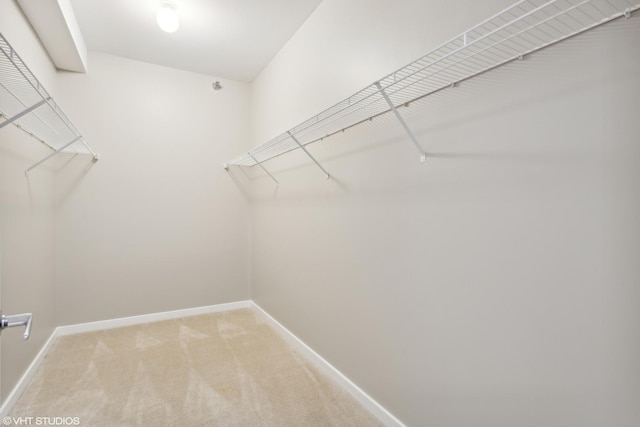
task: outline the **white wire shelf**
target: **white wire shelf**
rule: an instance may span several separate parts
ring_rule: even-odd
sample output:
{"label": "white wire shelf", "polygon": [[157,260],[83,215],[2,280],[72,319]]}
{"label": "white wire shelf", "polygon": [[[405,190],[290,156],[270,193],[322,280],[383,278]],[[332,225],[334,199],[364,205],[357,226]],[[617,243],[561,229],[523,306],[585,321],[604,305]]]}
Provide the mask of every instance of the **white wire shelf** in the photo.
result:
{"label": "white wire shelf", "polygon": [[12,124],[26,132],[52,150],[51,154],[27,169],[26,173],[43,163],[56,154],[63,153],[90,155],[97,161],[98,156],[86,142],[81,134],[26,65],[0,32],[0,129],[7,125]]}
{"label": "white wire shelf", "polygon": [[639,0],[522,0],[431,51],[419,59],[388,75],[351,96],[248,152],[234,158],[224,165],[249,166],[261,166],[264,170],[263,162],[296,149],[301,148],[321,167],[304,147],[388,112],[394,113],[408,133],[424,161],[426,155],[400,115],[400,109],[418,100],[539,50],[623,16],[630,17],[630,13],[640,8]]}

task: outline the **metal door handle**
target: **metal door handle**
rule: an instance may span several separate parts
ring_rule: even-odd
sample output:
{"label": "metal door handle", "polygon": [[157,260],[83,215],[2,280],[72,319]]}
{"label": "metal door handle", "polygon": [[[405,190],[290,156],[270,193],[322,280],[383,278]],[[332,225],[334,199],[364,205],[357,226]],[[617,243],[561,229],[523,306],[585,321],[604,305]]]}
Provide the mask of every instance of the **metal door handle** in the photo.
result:
{"label": "metal door handle", "polygon": [[0,320],[0,331],[10,327],[14,327],[25,326],[25,330],[23,335],[23,339],[26,340],[29,338],[31,330],[32,318],[32,313],[24,313],[24,314],[5,316],[7,315],[1,315]]}

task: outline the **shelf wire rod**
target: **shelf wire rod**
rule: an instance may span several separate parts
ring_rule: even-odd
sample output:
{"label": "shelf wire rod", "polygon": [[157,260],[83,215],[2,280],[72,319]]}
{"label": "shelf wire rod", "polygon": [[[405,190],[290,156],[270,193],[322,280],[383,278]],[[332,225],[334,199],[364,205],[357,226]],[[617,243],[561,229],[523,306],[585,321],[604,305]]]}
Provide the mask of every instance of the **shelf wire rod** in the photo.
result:
{"label": "shelf wire rod", "polygon": [[[507,40],[503,40],[493,43],[488,47],[472,55],[467,56],[466,59],[473,58],[479,58],[481,53],[485,58],[490,53],[493,55],[499,55],[493,52],[489,49],[500,50],[504,53],[504,49],[498,49],[497,47],[504,43],[504,48],[517,52],[516,48],[509,44],[517,44],[524,48],[524,46],[513,39],[518,36],[532,29],[540,29],[540,31],[544,33],[540,28],[550,28],[562,34],[559,36],[555,36],[550,40],[542,45],[543,46],[526,47],[527,52],[522,52],[520,55],[534,52],[550,45],[554,44],[567,38],[587,30],[615,18],[615,16],[603,16],[601,20],[590,25],[584,28],[575,29],[557,18],[588,2],[584,2],[573,7],[550,16],[548,11],[543,7],[554,2],[548,2],[543,5],[535,8],[534,10],[527,12],[525,17],[518,18],[518,20],[524,22],[525,26],[529,23],[523,19],[530,16],[536,11],[541,10],[544,15],[549,17],[549,18],[535,24],[530,24],[528,28],[524,31],[520,31],[516,33],[511,33]],[[355,105],[369,99],[373,94],[367,92],[371,87],[367,87],[351,97],[353,102],[348,106],[343,106],[344,102],[343,101],[337,104],[314,117],[314,124],[318,122],[317,117],[325,115],[325,119],[319,119],[324,122],[319,128],[310,129],[309,132],[315,132],[327,125],[326,118],[334,116],[337,114],[342,114],[337,120],[343,119],[344,115],[356,113],[359,108],[354,108]],[[518,58],[519,54],[514,56],[503,59],[501,62],[492,64],[484,69],[475,69],[474,73],[463,78],[465,80],[469,78],[495,68]],[[510,21],[505,25],[500,26],[496,29],[492,30],[488,33],[474,39],[472,43],[476,43],[480,40],[485,40],[484,43],[491,39],[486,36],[495,36],[502,27],[506,27],[513,26],[513,22]],[[469,34],[474,34],[482,30],[486,30],[486,27],[498,25],[491,20],[496,20],[496,15],[486,21],[487,25],[482,28],[483,24],[481,24],[468,31]],[[422,61],[423,59],[436,56],[439,52],[449,48],[449,46],[453,43],[449,42],[436,49],[419,60],[417,61]],[[571,30],[571,34],[563,35],[565,32],[560,31],[554,24],[556,22]],[[271,150],[279,141],[276,139],[273,144],[269,143],[262,147],[257,148],[263,150]],[[397,77],[407,68],[399,70],[395,73],[397,83],[401,80],[408,80],[409,75],[399,78]],[[425,80],[422,78],[417,81],[409,82],[409,85],[413,85],[422,84],[421,80]],[[521,41],[533,44],[531,40],[525,39],[521,36]],[[378,102],[378,98],[373,101],[364,107],[367,107]],[[517,6],[521,11],[522,9],[521,5],[526,2],[521,2]],[[448,66],[446,71],[448,71],[451,75],[451,71],[452,66]],[[445,70],[440,69],[437,73],[440,74],[444,74]],[[303,124],[302,129],[306,129],[310,127],[309,125],[305,126]],[[498,15],[499,19],[504,20],[504,16]],[[353,100],[362,95],[362,97],[356,101]],[[433,65],[432,63],[423,68],[427,68]],[[463,68],[463,66],[456,64],[458,68]],[[457,69],[455,74],[461,73]],[[453,56],[451,53],[444,56]],[[437,61],[442,62],[442,57]],[[425,96],[420,96],[419,99],[423,98]],[[517,10],[512,8],[508,10]],[[638,9],[635,6],[633,10]],[[436,90],[440,90],[444,88],[439,88]],[[556,6],[554,9],[559,10]],[[477,46],[481,46],[479,42]],[[431,77],[436,73],[432,73]],[[322,139],[323,137],[317,138]]]}
{"label": "shelf wire rod", "polygon": [[[42,138],[38,137],[30,128],[25,127],[14,121],[13,121],[12,125],[14,125],[39,141],[52,150],[55,151],[56,148]],[[38,112],[33,112],[33,117],[37,118],[47,130],[47,132],[54,134],[59,138],[62,138],[58,132],[46,123],[46,121],[42,118]],[[7,93],[15,99],[17,103],[28,110],[30,110],[22,100],[21,101],[14,91],[9,90],[4,84],[0,83],[0,87],[1,85]],[[46,103],[50,106],[52,101],[51,97],[46,99],[44,99],[37,103],[39,105]],[[17,115],[14,120],[18,118]],[[34,110],[35,106],[34,104],[33,108]],[[42,128],[41,131],[45,128]],[[31,91],[28,93],[32,93]]]}
{"label": "shelf wire rod", "polygon": [[52,153],[47,156],[30,167],[25,171],[25,176],[28,176],[28,173],[33,169],[45,162],[59,153],[66,148],[70,146],[76,142],[80,139],[80,137],[76,137],[76,138],[56,150]]}
{"label": "shelf wire rod", "polygon": [[[366,104],[362,105],[352,111],[353,112],[344,113],[350,115],[358,113],[363,113],[370,109],[376,108],[377,109],[373,111],[378,111],[376,106],[375,105],[376,103],[385,102],[383,98],[377,98]],[[432,91],[440,88],[449,87],[453,82],[449,79],[445,80],[442,80],[442,84],[432,89]],[[344,115],[339,117],[335,117],[331,120],[324,123],[320,128],[328,126],[345,117]],[[306,132],[302,135],[306,135],[317,130],[315,129],[304,129],[303,132]],[[406,102],[410,102],[416,97],[412,97],[412,98],[406,101],[401,103],[402,105]],[[365,121],[372,116],[367,113],[367,117],[362,120]],[[407,90],[405,89],[411,86],[405,86],[403,90]],[[466,76],[466,74],[458,73],[463,76]],[[456,79],[460,79],[457,76]],[[387,112],[391,110],[386,110]],[[338,131],[333,133],[340,132]]]}
{"label": "shelf wire rod", "polygon": [[[524,24],[524,28],[519,28],[514,25],[513,28],[509,27],[505,27],[500,31],[507,34],[498,34],[497,32],[491,33],[479,39],[474,47],[478,47],[480,51],[490,47],[496,50],[500,50],[501,42],[510,40],[513,44],[519,45],[518,38],[516,37],[530,30],[536,29],[541,24],[536,19],[533,24],[530,24],[524,19],[518,23]],[[524,46],[520,45],[520,49],[524,49]],[[465,51],[470,51],[470,49],[466,49]]]}
{"label": "shelf wire rod", "polygon": [[[379,112],[381,108],[375,105],[377,103],[383,103],[384,99],[380,97],[374,101],[365,106],[361,106],[358,110],[351,113],[346,116],[336,117],[325,123],[322,126],[315,129],[306,129],[300,132],[299,131],[299,136],[306,136],[314,132],[318,132],[327,127],[348,117],[363,117],[365,120],[377,114],[369,111]],[[330,134],[335,134],[349,127],[352,120],[347,121],[348,125],[340,125],[338,130]],[[322,137],[328,136],[326,133]],[[382,105],[386,105],[386,103]]]}
{"label": "shelf wire rod", "polygon": [[[613,4],[612,4],[610,0],[605,0],[606,3],[610,5],[613,9],[617,11],[618,9],[618,7]],[[632,6],[632,4],[629,0],[625,0],[628,6]]]}
{"label": "shelf wire rod", "polygon": [[[267,160],[272,157],[268,153],[273,150],[279,149],[282,145],[286,143],[286,141],[282,140],[275,141],[275,139],[270,146],[266,147],[259,147],[262,149],[258,150],[252,150],[252,154],[255,155],[266,155],[267,159]],[[250,158],[250,156],[245,156],[245,160],[246,159]],[[256,165],[251,165],[254,166]]]}
{"label": "shelf wire rod", "polygon": [[[545,35],[546,37],[551,38],[555,37],[555,36],[549,33],[541,28],[540,27],[542,26],[537,26],[536,29],[538,31]],[[528,21],[527,24],[527,25],[531,25]]]}
{"label": "shelf wire rod", "polygon": [[[573,32],[569,35],[558,37],[557,36],[548,42],[541,46],[537,46],[524,54],[531,53],[542,49],[572,36],[609,21],[621,15],[619,12],[616,17],[608,15],[603,17],[600,22],[596,22],[589,26],[588,27],[575,30],[569,27]],[[466,76],[461,81],[463,81],[498,67],[504,64],[512,61],[518,58],[517,56],[506,59],[500,63],[491,66],[485,69],[477,70],[474,74]],[[408,102],[413,102],[446,88],[445,86],[430,93],[420,96],[413,100]],[[330,135],[340,132],[339,130],[310,142],[314,142]],[[366,121],[367,121],[367,118],[351,126],[347,126],[347,128],[351,127]],[[380,115],[390,111],[388,110],[376,115]],[[632,9],[634,10],[638,9],[637,5]],[[552,21],[549,20],[544,20],[548,23]],[[545,15],[549,15],[545,10]],[[550,27],[557,30],[555,27]],[[541,25],[546,23],[543,22]],[[555,18],[556,16],[551,17]],[[283,154],[281,153],[277,155]]]}
{"label": "shelf wire rod", "polygon": [[[444,56],[441,60],[446,58],[454,54],[463,49],[467,49],[468,47],[473,45],[477,43],[478,41],[483,39],[502,30],[531,15],[545,7],[557,1],[558,0],[549,0],[543,4],[511,21],[482,36],[481,38],[476,39],[472,41],[466,46],[461,47],[457,49],[451,53]],[[405,79],[420,71],[417,71],[403,78]],[[396,84],[397,83],[391,83],[387,88],[387,89]],[[581,3],[587,2],[591,0],[586,0]],[[399,83],[402,79],[398,80]]]}
{"label": "shelf wire rod", "polygon": [[[347,101],[343,100],[326,111],[316,115],[296,127],[291,131],[298,134],[303,131],[310,129],[310,131],[314,131],[317,129],[321,129],[327,125],[325,121],[328,118],[320,118],[323,114],[341,104]],[[252,151],[255,154],[266,152],[275,148],[280,144],[287,142],[289,135],[287,134],[282,134]],[[236,160],[241,162],[249,156],[245,155]],[[351,97],[352,100],[360,94],[360,92],[358,93]],[[360,101],[352,101],[351,107]],[[370,89],[368,86],[367,88],[361,91],[364,92]],[[351,106],[346,107],[337,112],[339,112]],[[281,140],[278,139],[285,136],[287,137]],[[333,115],[331,114],[326,117],[330,117]],[[301,127],[301,130],[297,129]],[[308,122],[312,123],[307,124]]]}
{"label": "shelf wire rod", "polygon": [[[12,49],[10,53],[7,53],[4,48],[0,45],[0,50],[5,56],[14,66],[15,68],[29,84],[40,97],[44,99],[47,98],[51,98],[47,91],[39,84],[38,80],[33,77],[33,73],[29,69],[24,63],[18,54]],[[37,88],[31,80],[25,73],[25,72],[32,76],[38,84]],[[0,38],[9,46],[10,46],[4,37],[0,34]],[[45,91],[46,96],[41,93],[40,90]],[[23,72],[21,65],[26,69]],[[20,63],[16,63],[15,57]]]}
{"label": "shelf wire rod", "polygon": [[490,67],[492,65],[507,58],[511,58],[515,55],[519,55],[522,50],[509,46],[501,46],[505,49],[502,49],[498,52],[483,52],[475,57],[459,63],[455,64],[455,68],[460,70],[464,73],[473,72],[477,71],[478,69]]}
{"label": "shelf wire rod", "polygon": [[[436,76],[430,80],[437,80],[440,82],[427,82],[427,84],[422,84],[421,88],[407,89],[409,86],[414,84],[411,82],[406,82],[407,86],[403,87],[403,92],[415,91],[417,92],[421,91],[420,89],[426,86],[431,90],[445,86],[450,86],[452,82],[461,78],[468,76],[470,72],[475,73],[477,72],[479,67],[487,68],[489,66],[483,61],[481,61],[481,65],[477,65],[474,67],[467,66],[467,71],[465,72],[455,71],[452,76],[447,77],[446,79]],[[381,101],[378,98],[377,100],[364,106],[360,107],[360,110],[365,110],[376,102]],[[317,131],[317,129],[311,129],[305,134]],[[326,123],[322,126],[326,126],[337,120],[333,120],[329,123]],[[408,101],[415,98],[413,96]],[[409,96],[407,93],[405,98]],[[513,54],[509,57],[512,58]],[[398,104],[404,103],[403,101]]]}
{"label": "shelf wire rod", "polygon": [[[512,54],[510,53],[505,51],[503,46],[496,46],[495,49],[496,50],[503,53],[503,54],[510,55]],[[483,43],[484,41],[491,43],[495,43],[495,41],[490,38],[488,38],[485,40],[483,38]]]}
{"label": "shelf wire rod", "polygon": [[[364,123],[369,122],[374,119],[381,116],[393,111],[388,108],[378,112],[370,116],[366,116],[366,117],[356,122],[352,123],[345,127],[324,135],[316,138],[306,143],[306,145],[328,138]],[[275,155],[272,158],[278,157],[288,153],[299,147],[293,147]],[[412,103],[421,99],[427,96],[427,95],[421,95],[407,102],[406,104]],[[428,94],[431,95],[445,89],[449,88],[449,86],[445,86],[437,89]]]}
{"label": "shelf wire rod", "polygon": [[[274,148],[278,145],[284,143],[288,140],[288,135],[284,133],[277,136],[266,143],[258,147],[250,152],[255,155],[263,153]],[[250,158],[250,154],[246,154],[239,157],[242,159],[246,159]],[[313,120],[321,114],[319,114],[302,123]]]}
{"label": "shelf wire rod", "polygon": [[[61,134],[59,130],[57,130],[48,123],[46,119],[44,119],[38,111],[34,111],[32,115],[34,117],[40,122],[43,127],[38,126],[39,130],[43,133],[48,132],[48,136],[53,140],[60,141],[64,141],[64,137]],[[51,102],[55,102],[52,100],[46,104],[51,108]],[[76,132],[70,132],[74,136],[79,136]],[[55,147],[51,146],[52,149],[55,150]],[[43,112],[47,110],[42,110]]]}
{"label": "shelf wire rod", "polygon": [[[38,127],[41,133],[50,132],[49,136],[53,137],[50,139],[64,140],[62,135],[58,131],[48,124],[46,120],[42,118],[38,111],[33,111],[33,115],[44,127],[40,128],[40,124]],[[21,101],[14,91],[10,91],[6,86],[2,85],[3,88],[23,107],[28,109],[24,102]],[[45,103],[50,107],[53,101],[51,97],[44,99],[37,103],[37,104],[41,105]],[[16,122],[12,123],[17,126],[22,130],[26,130],[25,126],[19,126]],[[55,151],[57,149],[50,144],[45,142],[48,147]],[[79,136],[79,135],[72,131],[72,136]],[[30,131],[29,134],[33,135],[35,133]],[[42,141],[42,139],[38,139]]]}
{"label": "shelf wire rod", "polygon": [[460,61],[449,64],[444,64],[440,68],[432,70],[424,70],[429,73],[427,81],[422,74],[417,74],[412,81],[407,81],[405,85],[394,88],[389,93],[393,95],[408,88],[417,84],[424,85],[437,84],[439,80],[446,84],[450,84],[452,80],[462,77],[481,68],[486,68],[498,61],[503,60],[507,57],[512,57],[522,51],[511,48],[512,52],[508,54],[506,52],[502,54],[491,52],[483,52],[472,58],[464,59],[463,57]]}
{"label": "shelf wire rod", "polygon": [[[368,100],[367,104],[362,104],[347,113],[343,115],[333,117],[325,121],[322,126],[312,129],[305,130],[298,135],[306,135],[307,133],[320,132],[324,129],[332,129],[336,127],[341,127],[343,128],[360,117],[367,118],[378,113],[379,111],[388,109],[388,105],[381,95],[379,91],[377,91],[376,97]],[[448,82],[442,84],[448,86]]]}
{"label": "shelf wire rod", "polygon": [[[545,44],[546,45],[551,44],[560,40],[559,38],[555,38],[555,39]],[[580,4],[575,6],[574,8],[576,8],[588,2],[584,2]],[[541,22],[543,23],[539,23],[534,27],[536,27],[546,22]],[[558,16],[556,15],[551,17],[548,19],[552,19]],[[538,47],[539,48],[533,50],[537,50],[542,47]],[[563,12],[561,13],[567,13],[565,12],[567,11]],[[591,25],[594,26],[595,24]],[[586,28],[584,29],[589,29],[587,28]],[[545,21],[547,21],[546,19]],[[545,46],[541,46],[543,47]],[[428,77],[430,77],[429,75]]]}
{"label": "shelf wire rod", "polygon": [[39,137],[28,129],[24,127],[19,124],[14,122],[13,125],[30,136],[31,137],[35,139],[42,144],[47,148],[51,150],[55,150],[55,148],[54,148],[41,138]]}
{"label": "shelf wire rod", "polygon": [[[0,49],[7,59],[13,64],[15,68],[42,99],[50,99],[47,102],[53,111],[73,134],[79,138],[82,137],[80,133],[69,121],[64,113],[56,103],[52,100],[50,95],[22,60],[20,56],[16,53],[1,33],[0,34],[0,39],[12,50],[8,54],[0,44]],[[31,80],[33,79],[37,83],[37,87]],[[38,118],[44,122],[44,120],[39,117]],[[29,75],[28,77],[25,73]]]}
{"label": "shelf wire rod", "polygon": [[299,141],[293,134],[291,131],[286,132],[288,133],[288,134],[291,138],[298,146],[298,147],[302,149],[311,160],[323,171],[325,175],[325,179],[328,180],[330,179],[330,175],[322,166],[309,152],[304,145],[302,145]]}
{"label": "shelf wire rod", "polygon": [[[365,96],[361,99],[356,102],[354,102],[349,106],[338,109],[338,111],[330,113],[324,118],[323,118],[321,123],[334,116],[339,113],[343,112],[348,109],[354,107],[363,101],[379,93],[376,91]],[[257,147],[254,151],[255,153],[262,152],[267,149],[274,146],[267,142],[266,146]],[[312,124],[306,126],[301,129],[296,129],[296,133],[306,130],[312,126]],[[336,104],[328,109],[327,112],[336,107],[340,107],[338,106],[345,101],[341,101],[340,103]],[[369,86],[360,92],[364,92],[372,87]],[[348,112],[344,114],[346,115],[352,114]],[[374,102],[374,103],[378,101],[377,98]],[[341,118],[345,116],[341,116]],[[322,125],[325,126],[325,124]]]}
{"label": "shelf wire rod", "polygon": [[[445,69],[447,69],[454,65],[458,63],[466,60],[471,57],[478,55],[480,53],[489,49],[494,45],[491,45],[486,48],[482,50],[472,54],[468,57],[466,57],[455,63],[441,70],[434,73],[428,75],[417,81],[423,80],[432,76],[433,75],[441,72]],[[514,34],[507,38],[495,43],[496,44],[501,44],[535,27],[530,27],[520,31]],[[590,1],[591,0],[585,0],[580,3],[572,7],[571,10],[581,6]],[[560,40],[554,40],[540,47],[540,48],[553,43]],[[547,18],[547,20],[551,20],[559,15],[556,15],[551,17]],[[390,84],[387,88],[388,89],[395,84]],[[524,54],[528,53],[528,50],[522,53]],[[395,92],[389,92],[392,94],[396,93]],[[533,50],[540,50],[538,48]],[[564,38],[569,37],[568,35]],[[565,11],[561,13],[566,13]],[[495,65],[500,65],[499,63]]]}
{"label": "shelf wire rod", "polygon": [[593,21],[595,19],[594,16],[594,12],[595,10],[595,15],[600,16],[602,15],[602,11],[596,7],[596,6],[593,1],[586,6],[590,6],[588,8],[580,9],[580,13],[589,21]]}
{"label": "shelf wire rod", "polygon": [[[56,104],[54,100],[48,103],[53,112],[62,122],[66,127],[71,134],[78,138],[82,139],[81,133],[71,124],[66,116],[60,107]],[[33,114],[48,128],[56,135],[63,140],[63,138],[58,130],[53,128],[47,124],[46,120],[39,116],[37,112]]]}
{"label": "shelf wire rod", "polygon": [[[592,4],[593,8],[594,8],[599,11],[600,16],[606,16],[609,14],[601,8],[606,7],[607,4],[612,7],[615,12],[617,12],[617,8],[613,7],[610,2],[609,2],[606,0],[605,1],[606,4],[602,4],[598,5],[597,3]],[[629,5],[629,3],[627,0],[626,4]]]}
{"label": "shelf wire rod", "polygon": [[[545,25],[548,25],[560,34],[565,34],[567,33],[567,29],[572,32],[573,28],[569,26],[564,22],[561,20],[557,19],[554,21],[549,22]],[[554,16],[546,9],[542,11],[547,17],[549,17]],[[556,25],[553,24],[557,24],[561,26],[566,29],[558,29]]]}
{"label": "shelf wire rod", "polygon": [[397,109],[394,105],[382,86],[381,86],[379,82],[375,82],[376,85],[385,100],[394,114],[401,124],[420,153],[420,161],[425,163],[426,159],[426,153],[421,146],[413,133]]}
{"label": "shelf wire rod", "polygon": [[[307,145],[317,142],[330,137],[367,122],[384,115],[392,111],[390,108],[379,112],[371,116],[368,116],[341,129],[339,129],[307,142]],[[428,93],[422,94],[406,102],[405,104],[411,104],[433,95],[444,90],[450,88],[450,85],[446,85],[433,90]],[[487,69],[481,70],[454,83],[457,84],[470,79],[487,72],[498,66]],[[282,156],[298,148],[299,147],[292,147],[273,156],[269,159]],[[508,62],[512,61],[516,58],[511,58]]]}
{"label": "shelf wire rod", "polygon": [[[589,21],[589,22],[594,20],[595,19],[584,10],[579,8],[578,13],[579,11],[581,15]],[[590,2],[588,5],[588,6],[592,6]],[[577,16],[575,19],[578,20]]]}
{"label": "shelf wire rod", "polygon": [[[586,25],[579,21],[578,18],[570,14],[567,14],[566,16],[568,20],[570,20],[577,24],[577,26],[582,27],[583,27]],[[579,9],[576,11],[581,13],[583,12]]]}
{"label": "shelf wire rod", "polygon": [[[383,111],[378,111],[372,115],[350,124],[343,128],[309,141],[307,145],[335,135],[343,131],[362,124],[392,111],[390,108]],[[473,74],[467,75],[461,79],[455,82],[456,84],[462,82],[489,71],[494,68],[496,68],[504,63],[512,61],[518,57],[511,56],[509,59],[500,64],[478,70],[476,70]],[[407,101],[404,105],[415,102],[449,88],[450,84],[439,86],[427,93],[422,93],[421,95]],[[277,157],[286,154],[295,149],[296,148],[290,148],[275,155],[271,158]],[[369,105],[381,100],[381,98],[370,104]]]}
{"label": "shelf wire rod", "polygon": [[[473,75],[469,75],[463,78],[461,81],[469,79],[483,73],[491,70],[491,69],[499,67],[505,63],[510,62],[517,58],[517,56],[505,59],[502,63],[496,64],[491,67],[487,69],[481,69],[476,71]],[[426,97],[434,93],[446,88],[447,87],[442,87],[428,93],[406,102],[410,103]],[[541,49],[560,40],[556,37],[555,39],[544,45],[532,50],[533,51]],[[349,128],[362,123],[369,119],[366,119],[347,127]],[[326,136],[330,136],[340,132],[340,130],[338,130]],[[378,114],[381,115],[392,110],[388,110]],[[314,142],[322,138],[318,138],[318,139],[310,142]],[[453,83],[459,83],[458,81]]]}
{"label": "shelf wire rod", "polygon": [[248,155],[250,158],[254,160],[255,164],[259,166],[276,184],[278,187],[279,185],[279,183],[275,177],[263,166],[262,162],[260,162],[255,158],[251,152],[249,152]]}
{"label": "shelf wire rod", "polygon": [[499,60],[513,56],[514,52],[509,53],[503,52],[479,52],[475,57],[461,57],[458,61],[451,57],[449,62],[440,64],[415,75],[408,79],[402,84],[387,90],[389,94],[394,94],[417,84],[423,85],[438,84],[438,81],[450,82],[452,78],[462,76],[470,72],[474,72],[480,68],[485,68]]}
{"label": "shelf wire rod", "polygon": [[5,121],[1,123],[0,124],[0,128],[2,128],[27,114],[28,114],[37,108],[46,103],[50,100],[50,98],[46,98],[31,106],[19,113],[9,118]]}
{"label": "shelf wire rod", "polygon": [[598,7],[598,5],[594,3],[589,4],[595,9],[598,11],[600,17],[601,16],[606,15],[606,13]]}
{"label": "shelf wire rod", "polygon": [[544,41],[546,40],[541,39],[538,35],[534,34],[534,31],[540,31],[539,27],[542,26],[540,22],[533,24],[531,24],[525,21],[521,21],[529,28],[532,30],[527,32],[527,35],[538,42],[537,44],[546,42]]}
{"label": "shelf wire rod", "polygon": [[[432,64],[422,67],[419,71],[415,71],[406,76],[399,79],[385,87],[388,89],[416,74],[438,62],[440,62],[458,53],[463,49],[467,49],[471,46],[478,43],[487,37],[496,33],[503,29],[508,27],[532,14],[553,3],[558,0],[550,0],[521,16],[507,23],[472,41],[466,46],[458,48],[443,56]],[[511,39],[536,26],[530,26],[525,30],[523,30],[509,36],[508,38],[495,43],[486,48],[466,57],[462,60],[455,62],[458,63],[466,59],[476,56],[480,52],[484,51],[507,40]],[[375,94],[370,94],[357,102],[362,102]],[[591,0],[586,0],[573,8],[575,8]],[[327,116],[330,117],[341,111],[339,111]],[[351,106],[355,106],[357,104],[352,102]],[[447,69],[452,66],[449,66],[444,68]],[[389,93],[391,94],[395,93],[395,91]],[[423,80],[427,77],[420,79]],[[371,103],[377,102],[376,100]]]}

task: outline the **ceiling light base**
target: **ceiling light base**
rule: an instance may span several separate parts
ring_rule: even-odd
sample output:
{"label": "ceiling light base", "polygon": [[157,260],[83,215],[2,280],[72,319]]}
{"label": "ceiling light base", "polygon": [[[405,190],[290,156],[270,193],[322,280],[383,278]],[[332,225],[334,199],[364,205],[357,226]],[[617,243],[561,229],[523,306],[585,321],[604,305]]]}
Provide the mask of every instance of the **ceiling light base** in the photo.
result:
{"label": "ceiling light base", "polygon": [[176,4],[169,2],[163,2],[160,8],[157,13],[156,18],[158,24],[160,28],[164,31],[168,33],[173,33],[178,30],[180,24],[178,16],[176,10]]}

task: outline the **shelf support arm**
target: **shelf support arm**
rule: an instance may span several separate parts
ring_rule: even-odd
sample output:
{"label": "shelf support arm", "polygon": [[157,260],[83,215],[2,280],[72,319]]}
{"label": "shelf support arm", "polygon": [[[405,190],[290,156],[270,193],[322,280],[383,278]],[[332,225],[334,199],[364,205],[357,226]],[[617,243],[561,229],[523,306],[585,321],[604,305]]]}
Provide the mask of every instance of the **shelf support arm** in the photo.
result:
{"label": "shelf support arm", "polygon": [[25,176],[28,176],[28,173],[33,169],[45,162],[59,153],[79,140],[82,137],[76,137],[75,139],[56,150],[44,158],[28,168],[25,172]]}
{"label": "shelf support arm", "polygon": [[85,142],[83,138],[80,138],[79,141],[91,154],[93,157],[94,161],[100,160],[99,159],[99,155]]}
{"label": "shelf support arm", "polygon": [[48,102],[51,98],[45,98],[28,108],[8,119],[0,124],[0,128],[1,128],[28,114],[37,108],[44,104]]}
{"label": "shelf support arm", "polygon": [[279,185],[279,183],[275,177],[263,166],[261,162],[260,162],[249,152],[248,154],[260,168],[275,182],[278,187]]}
{"label": "shelf support arm", "polygon": [[420,144],[415,136],[397,109],[393,104],[386,92],[379,82],[375,82],[375,84],[378,89],[386,102],[400,123],[407,133],[411,140],[418,150],[420,154],[420,161],[425,163],[426,159],[426,152],[422,148]]}
{"label": "shelf support arm", "polygon": [[298,147],[302,149],[311,160],[324,172],[326,180],[330,179],[330,175],[322,166],[309,152],[298,140],[292,133],[293,132],[289,131],[287,133],[298,146]]}

